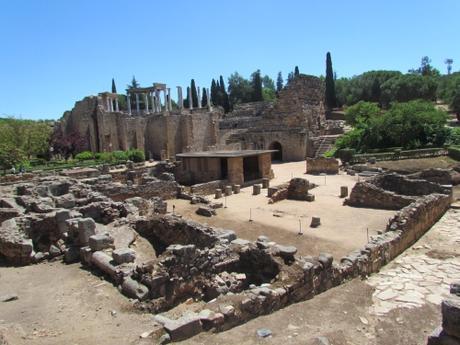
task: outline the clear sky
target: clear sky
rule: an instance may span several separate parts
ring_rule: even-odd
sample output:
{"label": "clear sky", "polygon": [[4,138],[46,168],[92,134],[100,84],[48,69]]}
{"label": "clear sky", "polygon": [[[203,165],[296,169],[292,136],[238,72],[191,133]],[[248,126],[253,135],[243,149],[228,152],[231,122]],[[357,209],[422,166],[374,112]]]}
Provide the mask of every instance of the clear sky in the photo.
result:
{"label": "clear sky", "polygon": [[453,71],[460,70],[460,46],[457,41],[460,30],[460,0],[331,0],[327,1],[299,0],[227,0],[162,1],[148,0],[126,1],[116,0],[0,0],[0,116],[10,115],[25,118],[58,118],[84,96],[110,90],[112,76],[119,92],[123,91],[133,76],[144,86],[163,81],[175,90],[176,85],[188,86],[191,78],[195,78],[197,85],[209,87],[212,78],[223,74],[225,80],[235,70],[247,78],[256,68],[275,79],[278,71],[282,71],[284,77],[298,65],[302,74],[324,75],[326,51],[331,51],[334,69],[339,77],[355,75],[373,69],[407,70],[419,66],[422,55],[430,56],[433,65],[445,73],[445,58],[454,58]]}

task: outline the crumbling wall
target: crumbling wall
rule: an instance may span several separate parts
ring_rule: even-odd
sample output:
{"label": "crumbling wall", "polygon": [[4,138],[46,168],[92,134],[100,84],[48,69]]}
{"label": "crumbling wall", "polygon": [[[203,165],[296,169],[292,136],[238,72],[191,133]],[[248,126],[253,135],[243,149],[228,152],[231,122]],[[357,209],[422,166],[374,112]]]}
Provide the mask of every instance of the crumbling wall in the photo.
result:
{"label": "crumbling wall", "polygon": [[322,173],[331,174],[338,174],[339,170],[339,164],[337,159],[331,158],[320,157],[318,158],[306,158],[306,174],[318,174]]}

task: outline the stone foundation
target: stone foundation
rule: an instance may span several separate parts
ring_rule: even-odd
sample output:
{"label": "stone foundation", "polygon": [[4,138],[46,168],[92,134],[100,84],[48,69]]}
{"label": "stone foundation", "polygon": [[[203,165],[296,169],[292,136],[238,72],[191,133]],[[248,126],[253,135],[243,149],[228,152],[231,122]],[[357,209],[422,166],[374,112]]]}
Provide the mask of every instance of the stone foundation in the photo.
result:
{"label": "stone foundation", "polygon": [[322,173],[331,174],[338,174],[339,170],[339,163],[337,159],[333,158],[327,158],[322,157],[318,158],[306,158],[306,173],[309,174],[314,174],[314,175]]}

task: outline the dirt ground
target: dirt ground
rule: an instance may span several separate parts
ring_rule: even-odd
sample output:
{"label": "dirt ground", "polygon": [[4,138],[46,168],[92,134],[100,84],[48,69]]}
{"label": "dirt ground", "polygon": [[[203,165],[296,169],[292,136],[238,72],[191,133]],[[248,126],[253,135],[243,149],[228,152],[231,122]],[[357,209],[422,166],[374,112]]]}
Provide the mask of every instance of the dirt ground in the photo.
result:
{"label": "dirt ground", "polygon": [[375,166],[377,167],[402,173],[411,173],[426,169],[433,168],[438,168],[447,169],[451,168],[460,164],[460,162],[446,156],[430,158],[413,159],[376,162]]}
{"label": "dirt ground", "polygon": [[[303,177],[319,186],[309,191],[315,195],[315,202],[285,200],[272,204],[268,204],[267,189],[262,190],[261,194],[256,196],[252,195],[252,187],[242,188],[241,193],[217,200],[226,204],[227,208],[217,209],[217,216],[209,218],[194,214],[198,207],[185,200],[168,201],[169,212],[175,206],[176,212],[187,218],[213,226],[231,229],[235,231],[239,237],[251,240],[255,240],[260,235],[268,236],[271,240],[283,244],[296,246],[301,255],[317,255],[321,252],[329,252],[337,259],[360,247],[364,246],[367,242],[368,231],[370,236],[385,228],[388,221],[396,212],[390,211],[350,207],[343,205],[343,199],[339,198],[340,186],[348,186],[350,192],[354,184],[358,181],[358,177],[343,174],[326,176],[305,175],[305,161],[272,165],[276,178],[270,181],[270,185],[274,186],[287,182],[293,177]],[[311,216],[321,216],[321,226],[317,228],[310,228]],[[211,200],[215,201],[212,195],[207,197]],[[301,227],[303,235],[298,236]],[[252,222],[248,221],[251,214]]]}

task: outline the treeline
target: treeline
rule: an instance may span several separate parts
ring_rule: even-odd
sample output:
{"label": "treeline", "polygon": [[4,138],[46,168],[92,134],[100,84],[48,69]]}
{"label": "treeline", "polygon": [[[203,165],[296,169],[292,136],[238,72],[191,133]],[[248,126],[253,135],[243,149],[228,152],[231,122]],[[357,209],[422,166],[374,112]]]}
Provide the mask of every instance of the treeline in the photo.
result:
{"label": "treeline", "polygon": [[0,167],[5,170],[11,168],[15,165],[22,164],[26,164],[29,159],[33,157],[48,157],[50,153],[49,150],[49,140],[52,130],[52,122],[48,121],[42,121],[24,120],[12,118],[4,118],[0,120]]}

